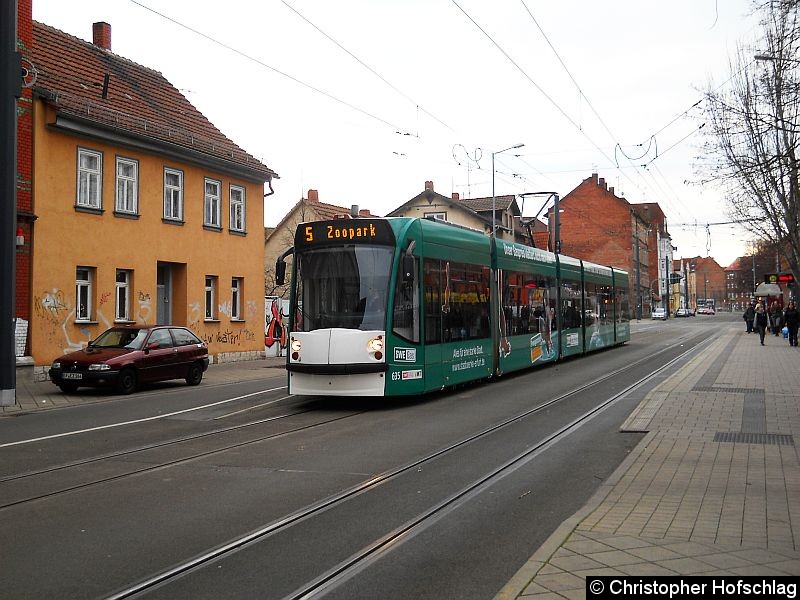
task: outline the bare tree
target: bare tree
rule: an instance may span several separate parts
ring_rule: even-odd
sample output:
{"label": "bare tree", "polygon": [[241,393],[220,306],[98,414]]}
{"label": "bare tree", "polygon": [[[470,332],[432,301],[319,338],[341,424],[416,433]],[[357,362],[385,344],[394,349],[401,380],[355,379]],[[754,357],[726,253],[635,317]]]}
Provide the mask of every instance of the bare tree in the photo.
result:
{"label": "bare tree", "polygon": [[[285,299],[289,299],[290,282],[288,281],[279,287],[276,282],[275,262],[279,254],[294,245],[294,239],[295,231],[300,223],[318,218],[310,207],[307,200],[303,200],[294,207],[285,220],[280,223],[267,239],[271,242],[276,242],[271,253],[265,256],[265,296],[276,296]],[[290,277],[293,257],[291,256],[286,258],[287,268],[287,278]]]}
{"label": "bare tree", "polygon": [[798,225],[800,197],[800,166],[798,162],[798,144],[800,140],[800,53],[800,30],[797,0],[770,0],[757,7],[761,20],[761,37],[758,48],[754,50],[741,46],[732,60],[730,82],[705,93],[705,109],[707,120],[704,171],[725,190],[729,214],[759,239],[768,242],[780,251],[796,280],[800,281],[800,229]]}

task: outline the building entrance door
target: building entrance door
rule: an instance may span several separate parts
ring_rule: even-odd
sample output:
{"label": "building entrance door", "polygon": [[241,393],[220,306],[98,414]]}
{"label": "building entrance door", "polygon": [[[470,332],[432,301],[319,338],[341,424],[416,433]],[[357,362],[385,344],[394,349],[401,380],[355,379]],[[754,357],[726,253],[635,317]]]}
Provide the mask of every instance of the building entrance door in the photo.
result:
{"label": "building entrance door", "polygon": [[166,263],[158,263],[157,268],[157,324],[162,325],[167,325],[172,324],[172,312],[171,308],[172,302],[172,268],[170,264]]}

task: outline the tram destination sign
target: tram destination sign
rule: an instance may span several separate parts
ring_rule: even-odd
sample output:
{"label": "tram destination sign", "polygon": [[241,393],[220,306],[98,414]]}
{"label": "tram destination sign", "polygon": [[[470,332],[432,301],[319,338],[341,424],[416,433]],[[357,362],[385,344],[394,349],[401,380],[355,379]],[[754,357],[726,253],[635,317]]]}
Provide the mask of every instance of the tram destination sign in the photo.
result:
{"label": "tram destination sign", "polygon": [[388,222],[381,219],[338,219],[340,220],[309,222],[298,225],[295,236],[295,247],[306,248],[328,245],[355,244],[368,244],[395,245],[395,237]]}

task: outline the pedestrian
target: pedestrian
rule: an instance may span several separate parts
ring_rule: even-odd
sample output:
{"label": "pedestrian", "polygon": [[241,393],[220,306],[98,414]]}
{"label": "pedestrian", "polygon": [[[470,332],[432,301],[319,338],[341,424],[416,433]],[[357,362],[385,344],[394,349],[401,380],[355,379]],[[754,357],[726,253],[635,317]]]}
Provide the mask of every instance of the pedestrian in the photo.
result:
{"label": "pedestrian", "polygon": [[796,305],[794,301],[790,301],[788,304],[783,316],[784,322],[788,330],[788,337],[790,346],[797,347],[798,345],[798,329],[800,325],[800,314],[797,309]]}
{"label": "pedestrian", "polygon": [[780,305],[776,300],[770,305],[768,313],[770,323],[771,333],[776,336],[779,336],[782,325],[782,310]]}
{"label": "pedestrian", "polygon": [[768,328],[768,316],[767,311],[762,303],[763,302],[758,302],[755,307],[755,327],[758,332],[760,339],[760,343],[763,347],[767,326]]}
{"label": "pedestrian", "polygon": [[751,333],[755,330],[753,328],[753,324],[755,317],[755,307],[753,303],[750,303],[743,314],[743,318],[746,323],[746,333]]}

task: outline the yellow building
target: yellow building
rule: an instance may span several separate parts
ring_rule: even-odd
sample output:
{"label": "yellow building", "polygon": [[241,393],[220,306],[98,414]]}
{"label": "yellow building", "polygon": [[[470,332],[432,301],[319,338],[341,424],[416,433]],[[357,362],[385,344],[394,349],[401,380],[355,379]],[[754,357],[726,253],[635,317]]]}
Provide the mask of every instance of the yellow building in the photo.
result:
{"label": "yellow building", "polygon": [[110,25],[96,22],[92,44],[34,21],[33,61],[38,71],[33,104],[33,210],[30,349],[39,377],[55,357],[81,347],[116,323],[187,325],[207,343],[214,362],[260,357],[264,351],[263,187],[278,175],[223,135],[163,75],[110,52]]}

